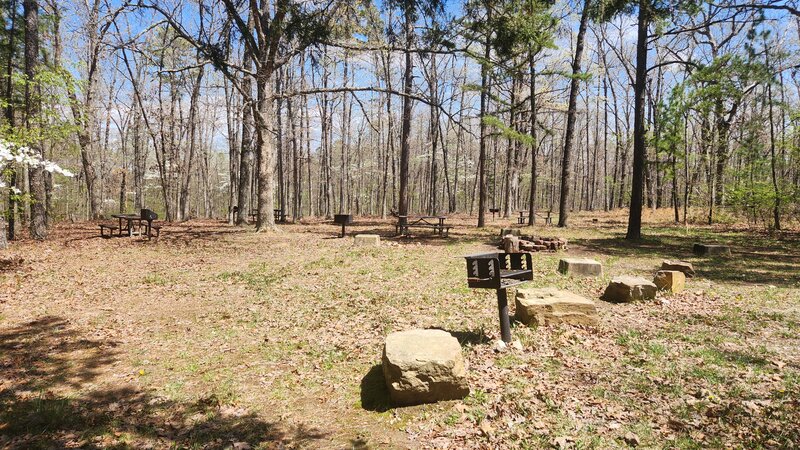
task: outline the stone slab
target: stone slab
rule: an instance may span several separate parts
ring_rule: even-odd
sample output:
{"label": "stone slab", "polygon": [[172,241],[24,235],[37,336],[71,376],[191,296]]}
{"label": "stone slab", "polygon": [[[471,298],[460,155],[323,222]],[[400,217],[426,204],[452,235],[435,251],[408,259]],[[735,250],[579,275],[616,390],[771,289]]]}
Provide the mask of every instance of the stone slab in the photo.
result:
{"label": "stone slab", "polygon": [[656,285],[652,282],[644,278],[631,276],[620,276],[612,278],[601,299],[616,303],[632,302],[630,301],[652,299],[656,296],[657,289]]}
{"label": "stone slab", "polygon": [[705,244],[695,243],[693,247],[693,251],[695,255],[702,256],[731,256],[731,251],[729,245]]}
{"label": "stone slab", "polygon": [[664,260],[662,263],[661,270],[674,271],[679,271],[683,273],[687,278],[691,278],[695,275],[695,271],[692,263],[683,261],[668,260]]}
{"label": "stone slab", "polygon": [[371,246],[380,246],[380,236],[372,234],[357,234],[354,238],[354,242],[356,245]]}
{"label": "stone slab", "polygon": [[595,303],[591,300],[568,291],[556,289],[557,288],[521,288],[517,290],[515,301],[516,309],[516,319],[525,324],[543,326],[562,323],[577,325],[596,326],[598,321]]}
{"label": "stone slab", "polygon": [[559,261],[558,271],[564,274],[579,276],[602,276],[602,266],[598,261],[587,258],[564,258]]}

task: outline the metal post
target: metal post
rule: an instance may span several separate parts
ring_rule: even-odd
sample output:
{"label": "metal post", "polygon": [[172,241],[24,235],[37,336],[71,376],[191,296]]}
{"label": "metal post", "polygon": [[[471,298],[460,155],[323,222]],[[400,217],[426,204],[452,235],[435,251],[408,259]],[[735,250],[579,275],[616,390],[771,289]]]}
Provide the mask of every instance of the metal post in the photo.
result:
{"label": "metal post", "polygon": [[498,289],[497,292],[498,306],[501,329],[501,337],[504,342],[509,343],[511,342],[510,320],[508,311],[507,296],[506,289]]}
{"label": "metal post", "polygon": [[346,226],[344,222],[341,224],[342,228],[340,238],[344,238],[345,236],[345,226]]}

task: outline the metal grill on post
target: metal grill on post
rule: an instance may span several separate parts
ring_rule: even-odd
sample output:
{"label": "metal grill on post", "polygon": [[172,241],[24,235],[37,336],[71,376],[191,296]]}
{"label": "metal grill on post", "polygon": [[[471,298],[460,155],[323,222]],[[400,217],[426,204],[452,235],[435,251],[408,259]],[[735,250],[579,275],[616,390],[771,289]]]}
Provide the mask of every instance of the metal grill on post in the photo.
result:
{"label": "metal grill on post", "polygon": [[502,340],[507,343],[511,341],[510,322],[506,289],[533,279],[532,270],[532,259],[530,253],[485,253],[465,256],[467,269],[467,280],[469,288],[496,289]]}
{"label": "metal grill on post", "polygon": [[340,237],[342,238],[345,237],[345,229],[346,225],[352,224],[352,214],[334,214],[334,223],[340,224],[342,228]]}

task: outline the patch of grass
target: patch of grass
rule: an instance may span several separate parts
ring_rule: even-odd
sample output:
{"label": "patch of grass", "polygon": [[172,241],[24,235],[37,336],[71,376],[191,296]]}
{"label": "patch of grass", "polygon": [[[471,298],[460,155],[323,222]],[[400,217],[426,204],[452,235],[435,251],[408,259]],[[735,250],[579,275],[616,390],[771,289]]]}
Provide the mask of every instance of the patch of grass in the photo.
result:
{"label": "patch of grass", "polygon": [[727,379],[724,375],[719,369],[712,367],[696,366],[690,367],[689,373],[692,377],[697,378],[703,380],[712,384],[721,384],[727,381]]}
{"label": "patch of grass", "polygon": [[142,278],[141,283],[150,286],[160,286],[162,287],[174,284],[175,280],[171,277],[169,277],[156,273],[148,273]]}

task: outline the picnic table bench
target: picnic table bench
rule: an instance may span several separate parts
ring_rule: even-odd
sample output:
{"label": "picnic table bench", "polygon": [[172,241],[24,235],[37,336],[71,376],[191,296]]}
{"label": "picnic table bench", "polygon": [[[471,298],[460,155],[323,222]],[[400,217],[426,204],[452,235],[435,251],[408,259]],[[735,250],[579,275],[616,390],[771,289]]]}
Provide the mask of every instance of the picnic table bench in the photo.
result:
{"label": "picnic table bench", "polygon": [[[410,228],[423,228],[432,229],[434,233],[444,237],[449,236],[449,231],[453,226],[445,224],[446,216],[428,216],[412,217],[405,215],[397,215],[398,221],[396,225],[396,235],[407,235]],[[432,221],[436,219],[436,223]]]}
{"label": "picnic table bench", "polygon": [[[552,211],[548,211],[546,216],[535,212],[535,215],[545,220],[545,225],[552,225]],[[526,216],[529,210],[519,210],[518,225],[522,225],[526,224],[527,220]]]}

